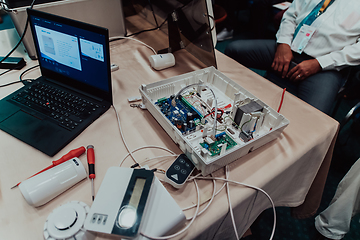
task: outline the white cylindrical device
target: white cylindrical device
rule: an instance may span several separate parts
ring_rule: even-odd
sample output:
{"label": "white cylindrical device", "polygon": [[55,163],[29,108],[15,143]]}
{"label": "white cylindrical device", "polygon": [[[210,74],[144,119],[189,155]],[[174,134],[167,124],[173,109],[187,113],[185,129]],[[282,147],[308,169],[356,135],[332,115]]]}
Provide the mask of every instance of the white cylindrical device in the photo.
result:
{"label": "white cylindrical device", "polygon": [[157,70],[161,70],[166,68],[171,67],[175,65],[175,58],[173,54],[171,53],[165,53],[167,54],[163,54],[151,55],[149,58],[150,63],[153,68]]}
{"label": "white cylindrical device", "polygon": [[81,162],[78,158],[74,158],[52,168],[30,178],[22,182],[19,186],[21,192],[28,204],[35,207],[41,206],[54,198],[75,184],[84,179],[87,175],[84,167]]}

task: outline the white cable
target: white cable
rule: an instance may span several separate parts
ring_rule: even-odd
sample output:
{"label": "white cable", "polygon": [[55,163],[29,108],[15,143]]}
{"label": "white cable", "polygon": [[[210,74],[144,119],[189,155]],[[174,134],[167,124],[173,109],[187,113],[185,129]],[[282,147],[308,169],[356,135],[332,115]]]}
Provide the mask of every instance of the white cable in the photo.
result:
{"label": "white cable", "polygon": [[120,133],[121,137],[128,152],[128,153],[120,163],[119,166],[121,166],[127,157],[130,155],[134,161],[136,163],[140,165],[137,161],[133,155],[133,153],[139,150],[147,148],[155,148],[163,150],[168,152],[173,155],[177,155],[172,151],[166,148],[159,146],[154,146],[152,145],[140,147],[132,151],[131,152],[125,140],[122,130],[120,120],[120,118],[116,109],[114,105],[112,105],[113,108],[116,114],[116,116]]}
{"label": "white cable", "polygon": [[[181,210],[185,211],[188,210],[197,206],[198,205],[194,204],[193,205],[186,207]],[[217,196],[226,185],[226,183],[224,183],[220,189],[215,193],[215,196]],[[209,198],[202,203],[201,204],[201,205],[205,203],[210,200],[211,200],[211,197]],[[199,174],[195,176],[194,176],[188,179],[191,180],[194,178],[198,177],[198,175],[201,175]]]}
{"label": "white cable", "polygon": [[200,86],[202,85],[209,89],[212,93],[214,97],[215,105],[215,115],[213,127],[213,134],[215,137],[216,133],[217,115],[217,100],[214,91],[208,86],[201,82],[202,83],[196,83],[188,85],[181,89],[175,96],[171,102],[171,103],[174,107],[176,104],[176,102],[175,102],[179,95],[185,90],[193,86]]}
{"label": "white cable", "polygon": [[186,181],[191,181],[197,177],[201,175],[201,172],[199,173],[194,176],[190,176],[188,180]]}
{"label": "white cable", "polygon": [[[234,215],[231,202],[230,195],[229,182],[226,182],[227,196],[229,205],[229,209],[232,222],[236,238],[237,239],[239,239],[238,231],[237,230],[235,221],[234,216]],[[229,172],[228,165],[226,165],[225,168],[225,174],[227,181],[229,178]]]}
{"label": "white cable", "polygon": [[121,36],[117,36],[109,38],[109,41],[112,41],[120,38],[121,39],[128,39],[136,41],[144,45],[153,51],[156,56],[157,54],[157,53],[154,48],[139,40],[134,38]]}
{"label": "white cable", "polygon": [[[122,130],[119,115],[118,117],[118,113],[114,105],[112,105],[113,108],[116,114],[118,125],[121,137],[125,146],[127,150],[131,156],[135,163],[139,164],[136,160],[129,148],[125,140]],[[120,165],[121,167],[121,164]]]}
{"label": "white cable", "polygon": [[178,232],[171,235],[161,237],[157,237],[149,236],[144,233],[141,232],[140,234],[150,239],[159,240],[163,240],[176,237],[185,232],[192,224],[195,220],[199,210],[200,200],[200,193],[196,179],[193,180],[194,182],[197,193],[197,207],[194,215],[192,219],[188,225],[184,228]]}
{"label": "white cable", "polygon": [[[147,146],[143,146],[136,149],[131,152],[132,153],[134,153],[140,150],[141,150],[145,149],[150,148],[160,149],[166,151],[170,153],[174,156],[179,156],[170,150],[166,148],[159,146],[153,145],[149,145]],[[126,158],[130,155],[132,154],[128,153],[121,161],[119,165],[120,166],[122,165]]]}
{"label": "white cable", "polygon": [[274,236],[276,225],[276,212],[274,203],[268,193],[267,193],[262,189],[248,184],[235,181],[228,179],[221,178],[215,177],[197,177],[197,179],[214,180],[212,179],[223,181],[240,185],[255,189],[263,193],[269,200],[272,206],[273,212],[273,217],[274,219],[272,232],[270,237],[269,240],[272,240]]}
{"label": "white cable", "polygon": [[[196,217],[201,215],[201,214],[207,210],[207,209],[211,204],[215,196],[216,190],[216,182],[217,181],[213,180],[213,192],[212,197],[211,197],[209,202],[204,209],[199,212],[196,216]],[[189,217],[191,218],[187,218],[187,220],[190,220],[194,217]],[[201,204],[201,205],[206,202],[206,201]],[[184,212],[184,209],[183,210]]]}
{"label": "white cable", "polygon": [[144,161],[142,162],[143,164],[147,162],[151,161],[155,159],[163,158],[168,157],[177,157],[180,155],[176,154],[171,154],[169,155],[156,156],[154,157],[148,158]]}

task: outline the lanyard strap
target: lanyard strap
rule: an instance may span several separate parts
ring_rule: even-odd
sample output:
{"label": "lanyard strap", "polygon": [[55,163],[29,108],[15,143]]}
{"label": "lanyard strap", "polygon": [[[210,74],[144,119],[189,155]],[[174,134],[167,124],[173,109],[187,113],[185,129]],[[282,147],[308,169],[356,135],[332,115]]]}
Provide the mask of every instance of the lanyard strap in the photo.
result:
{"label": "lanyard strap", "polygon": [[331,1],[332,0],[325,0],[325,1],[322,6],[320,10],[319,10],[321,13],[324,12],[324,11],[329,5]]}
{"label": "lanyard strap", "polygon": [[314,8],[299,24],[296,28],[294,34],[293,39],[295,39],[295,38],[298,33],[300,29],[304,24],[309,26],[314,22],[316,18],[324,12],[334,1],[335,0],[323,0],[317,4]]}

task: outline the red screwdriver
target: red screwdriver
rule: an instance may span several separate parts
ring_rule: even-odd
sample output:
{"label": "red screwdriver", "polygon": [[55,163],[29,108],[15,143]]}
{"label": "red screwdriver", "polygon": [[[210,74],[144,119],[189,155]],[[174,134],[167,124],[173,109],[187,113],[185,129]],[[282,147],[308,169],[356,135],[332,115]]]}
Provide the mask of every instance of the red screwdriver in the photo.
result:
{"label": "red screwdriver", "polygon": [[[58,160],[52,161],[52,165],[49,166],[40,171],[29,177],[30,178],[36,175],[62,163],[75,157],[79,157],[81,155],[86,151],[85,147],[81,146],[80,148],[74,149],[70,151],[59,159]],[[18,186],[22,182],[19,182],[19,183],[12,187],[10,188],[12,189]]]}
{"label": "red screwdriver", "polygon": [[88,145],[87,148],[87,157],[89,172],[89,178],[91,179],[92,189],[92,199],[94,202],[94,187],[95,169],[95,159],[94,146],[92,145]]}

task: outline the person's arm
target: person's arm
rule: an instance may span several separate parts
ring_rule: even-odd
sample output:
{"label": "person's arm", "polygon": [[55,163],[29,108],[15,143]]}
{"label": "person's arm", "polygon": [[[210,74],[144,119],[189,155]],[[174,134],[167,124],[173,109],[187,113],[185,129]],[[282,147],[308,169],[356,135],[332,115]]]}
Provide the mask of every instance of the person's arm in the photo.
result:
{"label": "person's arm", "polygon": [[291,49],[289,45],[285,43],[281,43],[277,45],[277,49],[276,50],[275,55],[271,68],[280,75],[284,78],[288,72],[289,66],[293,56]]}
{"label": "person's arm", "polygon": [[311,60],[307,60],[303,61],[290,70],[286,76],[288,78],[292,81],[299,81],[303,80],[308,77],[321,71],[322,69],[317,59],[309,59]]}
{"label": "person's arm", "polygon": [[360,37],[356,43],[345,47],[341,50],[332,52],[323,56],[317,57],[316,59],[308,60],[302,62],[292,69],[286,76],[291,80],[296,81],[303,80],[308,77],[314,74],[323,70],[340,70],[347,66],[353,66],[360,65]]}
{"label": "person's arm", "polygon": [[291,44],[293,36],[295,30],[297,25],[296,23],[296,19],[301,8],[301,4],[302,0],[298,0],[293,2],[290,6],[285,12],[281,21],[279,29],[276,36],[278,45],[272,65],[272,69],[284,78],[287,75],[290,63],[293,57],[291,49]]}
{"label": "person's arm", "polygon": [[360,36],[357,40],[357,42],[351,45],[347,46],[342,49],[341,50],[332,52],[323,56],[321,56],[316,58],[323,70],[340,70],[345,67],[348,66],[353,66],[360,65]]}
{"label": "person's arm", "polygon": [[293,1],[293,2],[290,6],[284,13],[278,31],[276,35],[277,43],[284,43],[289,45],[290,46],[293,39],[293,35],[295,31],[297,24],[296,18],[298,17],[299,13],[303,7],[303,0],[295,0],[297,1]]}

